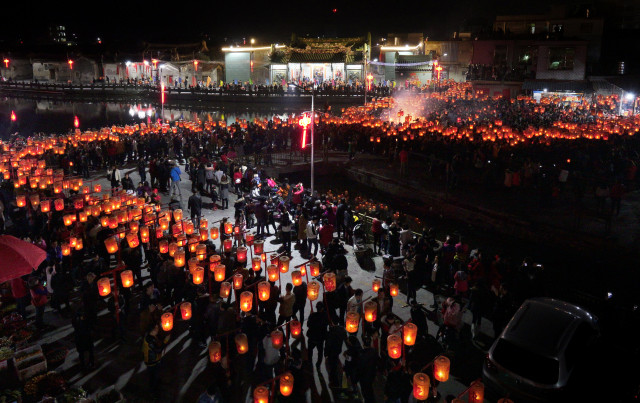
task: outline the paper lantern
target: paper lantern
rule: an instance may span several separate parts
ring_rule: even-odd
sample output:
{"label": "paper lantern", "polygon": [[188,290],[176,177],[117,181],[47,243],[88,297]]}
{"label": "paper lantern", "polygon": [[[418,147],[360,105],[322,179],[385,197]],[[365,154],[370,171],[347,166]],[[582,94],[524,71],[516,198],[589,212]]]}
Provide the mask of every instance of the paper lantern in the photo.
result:
{"label": "paper lantern", "polygon": [[69,244],[65,243],[64,243],[62,244],[61,245],[61,251],[63,256],[69,256],[71,251],[71,248]]}
{"label": "paper lantern", "polygon": [[209,353],[209,358],[212,363],[216,363],[220,361],[222,357],[222,348],[221,344],[217,341],[212,341],[209,345],[208,349]]}
{"label": "paper lantern", "polygon": [[199,228],[201,231],[201,233],[203,229],[205,231],[203,232],[208,232],[208,221],[206,218],[202,218],[200,221]]}
{"label": "paper lantern", "polygon": [[192,273],[193,269],[198,266],[199,262],[200,262],[198,258],[197,257],[193,257],[188,260],[187,264],[190,272]]}
{"label": "paper lantern", "polygon": [[110,216],[108,220],[108,227],[111,229],[116,229],[118,226],[118,220],[116,216]]}
{"label": "paper lantern", "polygon": [[139,246],[139,240],[137,234],[130,233],[126,235],[126,238],[128,243],[131,248],[135,248]]}
{"label": "paper lantern", "polygon": [[219,237],[219,231],[218,227],[212,227],[210,231],[211,235],[211,239],[213,240],[217,240]]}
{"label": "paper lantern", "polygon": [[161,324],[162,328],[164,331],[168,331],[172,330],[173,326],[173,314],[169,312],[167,312],[161,315]]}
{"label": "paper lantern", "polygon": [[[62,199],[58,199],[54,200],[54,207],[56,211],[62,211],[64,208],[64,200]],[[105,226],[104,224],[103,226]]]}
{"label": "paper lantern", "polygon": [[377,293],[378,291],[381,287],[381,280],[379,279],[374,279],[372,283],[372,287],[373,291]]}
{"label": "paper lantern", "polygon": [[103,277],[98,280],[97,285],[99,293],[100,296],[104,297],[110,294],[111,290],[110,283],[110,279],[107,277]]}
{"label": "paper lantern", "polygon": [[50,205],[51,205],[49,200],[43,200],[40,205],[42,213],[46,213],[50,211]]}
{"label": "paper lantern", "polygon": [[221,298],[225,298],[229,297],[232,288],[232,284],[228,282],[222,282],[220,286],[220,296]]}
{"label": "paper lantern", "polygon": [[219,264],[214,267],[214,277],[215,281],[220,282],[224,281],[225,279],[226,269],[225,265],[221,264]]}
{"label": "paper lantern", "polygon": [[294,378],[291,373],[287,372],[281,375],[280,376],[280,392],[284,397],[291,395],[291,394],[293,390]]}
{"label": "paper lantern", "polygon": [[175,237],[183,233],[183,224],[181,221],[172,225],[171,230],[172,235]]}
{"label": "paper lantern", "polygon": [[246,334],[242,333],[237,333],[234,338],[238,354],[245,354],[248,350],[248,339]]}
{"label": "paper lantern", "polygon": [[228,235],[229,235],[232,233],[233,227],[232,223],[228,222],[225,222],[224,225],[224,233]]}
{"label": "paper lantern", "polygon": [[183,247],[187,244],[187,240],[186,235],[182,234],[179,234],[176,238],[176,243],[179,247]]}
{"label": "paper lantern", "polygon": [[200,242],[204,242],[208,240],[208,230],[200,230],[199,235],[198,234]]}
{"label": "paper lantern", "polygon": [[275,349],[279,349],[282,347],[284,338],[283,332],[279,330],[275,330],[271,332],[271,339],[272,345]]}
{"label": "paper lantern", "polygon": [[302,278],[301,273],[299,270],[295,270],[291,272],[292,283],[294,286],[298,286],[301,285],[302,281]]}
{"label": "paper lantern", "polygon": [[264,253],[264,241],[262,240],[255,240],[253,244],[254,254],[259,255],[263,253]]}
{"label": "paper lantern", "polygon": [[76,244],[75,249],[78,250],[82,250],[83,248],[83,240],[82,238],[78,238]]}
{"label": "paper lantern", "polygon": [[409,322],[410,323],[406,323],[403,327],[403,338],[404,344],[408,346],[412,346],[415,344],[417,336],[417,330],[418,330],[417,326],[413,323]]}
{"label": "paper lantern", "polygon": [[258,386],[254,391],[253,396],[254,400],[253,398],[254,403],[269,403],[269,389],[263,386]]}
{"label": "paper lantern", "polygon": [[69,226],[72,225],[73,221],[73,217],[70,215],[65,215],[63,218],[64,224],[65,226]]}
{"label": "paper lantern", "polygon": [[318,298],[319,294],[320,283],[314,280],[310,281],[307,287],[307,296],[310,301],[314,301]]}
{"label": "paper lantern", "polygon": [[265,301],[269,300],[271,287],[270,283],[266,281],[263,281],[258,283],[258,297],[260,301]]}
{"label": "paper lantern", "polygon": [[101,184],[95,184],[93,187],[93,191],[96,193],[100,193],[102,189],[101,188]]}
{"label": "paper lantern", "polygon": [[240,228],[239,226],[235,226],[233,229],[233,232],[235,236],[241,235],[240,234]]}
{"label": "paper lantern", "polygon": [[81,211],[78,213],[79,221],[82,222],[86,222],[87,220],[87,213],[83,211]]}
{"label": "paper lantern", "polygon": [[270,255],[270,264],[277,266],[279,269],[279,257],[277,253],[274,253]]}
{"label": "paper lantern", "polygon": [[399,288],[398,284],[394,283],[391,283],[389,287],[390,291],[390,295],[393,297],[398,296],[399,292]]}
{"label": "paper lantern", "polygon": [[280,256],[279,259],[279,269],[281,273],[286,273],[289,271],[290,259],[288,256]]}
{"label": "paper lantern", "polygon": [[[61,193],[62,191],[62,183],[60,182],[56,182],[54,185],[54,193],[57,194]],[[17,182],[16,185],[18,184]]]}
{"label": "paper lantern", "polygon": [[168,252],[169,250],[168,245],[168,241],[166,240],[161,240],[159,243],[159,247],[160,253],[164,254]]}
{"label": "paper lantern", "polygon": [[433,363],[434,375],[435,379],[440,382],[445,382],[449,379],[450,365],[450,360],[445,356],[440,356],[436,357]]}
{"label": "paper lantern", "polygon": [[266,253],[262,253],[261,255],[260,253],[260,257],[262,262],[266,262],[267,260],[267,258]]}
{"label": "paper lantern", "polygon": [[373,322],[377,319],[377,315],[378,305],[375,301],[370,300],[364,303],[364,317],[367,322]]}
{"label": "paper lantern", "polygon": [[325,273],[323,277],[323,281],[326,293],[327,292],[331,292],[335,291],[336,287],[336,277],[335,273],[330,272],[326,273]]}
{"label": "paper lantern", "polygon": [[236,251],[237,261],[240,263],[245,263],[247,260],[247,248],[245,247],[239,246]]}
{"label": "paper lantern", "polygon": [[239,273],[233,275],[233,284],[234,290],[238,290],[242,288],[243,282],[243,275]]}
{"label": "paper lantern", "polygon": [[120,275],[123,288],[129,288],[134,285],[132,284],[134,283],[133,272],[130,270],[123,270]]}
{"label": "paper lantern", "polygon": [[426,400],[429,396],[430,384],[430,380],[427,374],[421,373],[416,373],[413,377],[413,395],[416,400]]}
{"label": "paper lantern", "polygon": [[185,264],[185,251],[181,249],[180,249],[175,252],[174,257],[174,263],[176,267],[183,267]]}
{"label": "paper lantern", "polygon": [[304,264],[299,268],[301,276],[306,276],[306,264]]}
{"label": "paper lantern", "polygon": [[189,235],[193,234],[194,230],[194,225],[192,221],[190,220],[188,220],[183,223],[184,232]]}
{"label": "paper lantern", "polygon": [[252,246],[254,242],[255,236],[253,233],[246,233],[245,236],[245,241],[247,246],[250,247]]}
{"label": "paper lantern", "polygon": [[198,244],[196,247],[196,255],[198,260],[202,261],[206,258],[207,250],[207,246],[203,244]]}
{"label": "paper lantern", "polygon": [[40,198],[38,194],[36,194],[30,196],[30,202],[32,206],[34,209],[38,207],[40,203]]}
{"label": "paper lantern", "polygon": [[174,257],[175,255],[175,253],[178,249],[179,248],[177,243],[173,242],[172,241],[169,245],[168,250],[170,257]]}
{"label": "paper lantern", "polygon": [[345,327],[347,332],[352,333],[357,333],[359,327],[360,315],[356,312],[351,311],[346,313]]}
{"label": "paper lantern", "polygon": [[160,218],[158,222],[160,227],[163,231],[167,230],[169,225],[169,221],[165,218]]}
{"label": "paper lantern", "polygon": [[77,243],[77,238],[72,236],[72,237],[69,238],[69,244],[71,248],[75,248]]}
{"label": "paper lantern", "polygon": [[477,381],[472,382],[469,388],[468,393],[468,403],[482,403],[484,400],[484,385],[481,381]]}
{"label": "paper lantern", "polygon": [[82,209],[84,205],[83,200],[82,198],[76,198],[74,201],[74,208],[77,210]]}
{"label": "paper lantern", "polygon": [[243,312],[247,312],[251,311],[252,308],[253,296],[252,292],[248,291],[245,291],[241,293],[240,298],[240,307]]}
{"label": "paper lantern", "polygon": [[140,237],[142,242],[144,243],[148,243],[149,241],[149,229],[147,225],[140,227]]}
{"label": "paper lantern", "polygon": [[320,272],[320,262],[318,261],[313,261],[311,262],[310,263],[310,274],[312,277],[316,277],[319,276]]}
{"label": "paper lantern", "polygon": [[277,266],[275,265],[269,265],[267,268],[267,276],[269,281],[274,282],[278,280],[279,278],[279,271]]}
{"label": "paper lantern", "polygon": [[177,209],[173,211],[173,214],[174,220],[176,223],[182,220],[183,218],[183,212],[181,209]]}
{"label": "paper lantern", "polygon": [[261,270],[261,261],[260,257],[253,257],[252,260],[252,267],[253,271],[257,272]]}
{"label": "paper lantern", "polygon": [[104,240],[106,249],[109,254],[112,254],[118,251],[118,243],[115,237],[110,237]]}
{"label": "paper lantern", "polygon": [[299,338],[302,334],[302,323],[297,320],[294,319],[289,322],[289,326],[290,334],[295,338]]}
{"label": "paper lantern", "polygon": [[139,223],[136,221],[131,221],[129,224],[129,228],[131,232],[136,233],[139,231]]}
{"label": "paper lantern", "polygon": [[[209,259],[210,262],[216,264],[221,261],[221,256],[219,255],[211,255]],[[211,269],[212,271],[214,270],[212,269]],[[212,265],[211,267],[213,267]]]}
{"label": "paper lantern", "polygon": [[197,285],[203,283],[204,277],[204,268],[200,266],[197,266],[193,271],[192,275],[193,279],[193,283]]}
{"label": "paper lantern", "polygon": [[223,248],[224,252],[230,252],[232,249],[232,241],[229,237],[229,239],[225,239],[223,242]]}
{"label": "paper lantern", "polygon": [[127,235],[124,227],[122,226],[118,226],[116,231],[117,235],[120,239],[124,239],[126,236]]}
{"label": "paper lantern", "polygon": [[402,339],[400,335],[396,334],[392,334],[387,337],[387,350],[389,357],[393,359],[399,359],[402,355]]}

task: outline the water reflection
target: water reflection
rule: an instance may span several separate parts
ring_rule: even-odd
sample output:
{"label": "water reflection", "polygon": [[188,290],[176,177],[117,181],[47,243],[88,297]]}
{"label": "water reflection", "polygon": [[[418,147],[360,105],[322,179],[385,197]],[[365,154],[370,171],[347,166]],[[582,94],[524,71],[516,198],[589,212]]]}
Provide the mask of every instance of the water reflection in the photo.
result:
{"label": "water reflection", "polygon": [[[117,125],[129,125],[143,122],[148,123],[164,117],[165,120],[172,121],[181,119],[190,120],[198,119],[216,121],[225,121],[229,124],[242,119],[251,120],[277,117],[285,119],[306,109],[300,106],[239,104],[234,102],[223,106],[173,106],[164,108],[164,116],[162,116],[160,105],[140,103],[76,102],[67,102],[56,100],[43,100],[6,97],[0,99],[0,137],[6,138],[15,133],[26,136],[36,133],[66,133],[73,129],[74,116],[78,116],[81,130]],[[17,118],[16,123],[10,120],[11,111],[15,111]]]}

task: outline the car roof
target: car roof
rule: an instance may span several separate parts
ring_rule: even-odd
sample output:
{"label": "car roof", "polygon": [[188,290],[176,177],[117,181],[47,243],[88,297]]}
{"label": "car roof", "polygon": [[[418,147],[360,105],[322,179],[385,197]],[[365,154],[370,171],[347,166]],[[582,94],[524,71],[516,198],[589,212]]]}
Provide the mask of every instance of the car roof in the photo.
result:
{"label": "car roof", "polygon": [[569,341],[571,336],[580,324],[586,322],[595,328],[595,318],[588,312],[579,307],[566,302],[550,298],[534,298],[525,301],[521,306],[507,325],[501,337],[513,343],[542,355],[550,357],[557,357]]}

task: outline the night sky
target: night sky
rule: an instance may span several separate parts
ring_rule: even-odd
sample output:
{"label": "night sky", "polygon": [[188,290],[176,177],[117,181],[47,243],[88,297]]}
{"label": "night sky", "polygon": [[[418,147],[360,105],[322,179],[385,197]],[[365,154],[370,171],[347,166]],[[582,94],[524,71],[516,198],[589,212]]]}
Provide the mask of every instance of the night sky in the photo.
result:
{"label": "night sky", "polygon": [[537,0],[533,2],[514,2],[510,0],[480,0],[374,1],[360,2],[352,1],[300,2],[266,1],[258,2],[230,2],[235,8],[219,6],[223,2],[174,2],[169,8],[162,3],[134,1],[124,2],[46,2],[27,9],[21,2],[7,2],[3,20],[0,26],[0,39],[6,43],[18,40],[29,42],[46,36],[46,27],[51,23],[64,24],[69,32],[76,33],[79,41],[90,41],[100,36],[104,42],[151,41],[196,41],[204,37],[213,42],[223,42],[225,38],[239,41],[244,37],[255,37],[260,42],[288,41],[292,32],[302,36],[342,36],[363,35],[370,31],[374,37],[385,36],[390,32],[421,32],[433,39],[447,39],[467,23],[490,23],[497,14],[546,13],[548,4],[561,2],[575,5],[596,1],[570,0]]}

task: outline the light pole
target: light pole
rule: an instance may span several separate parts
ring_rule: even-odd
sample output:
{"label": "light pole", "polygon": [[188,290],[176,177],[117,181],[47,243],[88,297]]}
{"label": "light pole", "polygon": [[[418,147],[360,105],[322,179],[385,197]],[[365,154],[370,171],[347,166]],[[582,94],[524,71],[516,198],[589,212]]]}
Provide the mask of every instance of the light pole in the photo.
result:
{"label": "light pole", "polygon": [[[311,176],[310,182],[311,190],[311,195],[314,196],[314,144],[315,146],[314,139],[314,133],[315,119],[314,106],[315,88],[315,84],[312,85],[311,112],[311,118],[310,122],[311,126],[311,136],[310,140],[311,144],[311,162],[310,166]],[[301,90],[305,89],[299,85],[294,83],[290,83],[290,85],[295,87]],[[306,125],[305,130],[306,132]]]}

